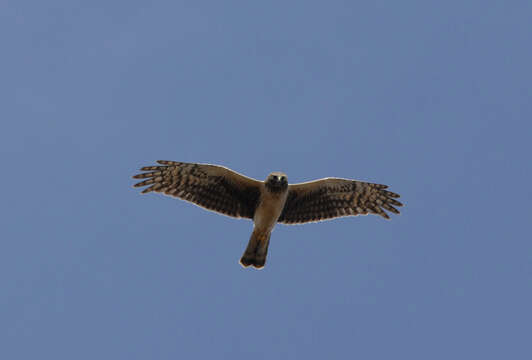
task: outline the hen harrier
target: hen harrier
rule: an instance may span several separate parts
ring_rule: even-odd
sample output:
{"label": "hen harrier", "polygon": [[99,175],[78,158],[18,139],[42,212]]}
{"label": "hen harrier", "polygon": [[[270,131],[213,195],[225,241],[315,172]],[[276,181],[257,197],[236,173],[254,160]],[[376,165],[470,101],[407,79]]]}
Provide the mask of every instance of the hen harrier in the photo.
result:
{"label": "hen harrier", "polygon": [[253,219],[254,227],[248,245],[240,261],[241,265],[245,267],[252,266],[259,269],[264,267],[271,233],[277,222],[287,224],[297,224],[320,221],[338,217],[374,214],[390,219],[385,210],[398,214],[396,207],[403,205],[394,198],[400,198],[398,194],[385,190],[388,186],[339,178],[326,178],[298,184],[288,184],[286,174],[279,172],[272,172],[264,182],[253,179],[221,166],[206,164],[189,163],[158,160],[159,166],[142,167],[140,171],[148,171],[132,177],[136,179],[147,179],[134,185],[134,187],[150,186],[141,193],[158,192],[191,202],[199,206],[232,217]]}

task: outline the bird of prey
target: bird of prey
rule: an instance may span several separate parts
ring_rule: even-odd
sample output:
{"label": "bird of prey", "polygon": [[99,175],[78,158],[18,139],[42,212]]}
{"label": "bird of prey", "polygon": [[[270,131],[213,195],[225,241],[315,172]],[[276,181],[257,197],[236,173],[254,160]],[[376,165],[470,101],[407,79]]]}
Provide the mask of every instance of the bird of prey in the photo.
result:
{"label": "bird of prey", "polygon": [[378,184],[339,178],[327,178],[296,184],[288,184],[286,175],[281,172],[272,172],[263,182],[238,173],[228,168],[216,165],[158,160],[159,166],[148,166],[140,168],[143,172],[132,177],[136,179],[146,179],[134,185],[134,187],[150,186],[142,190],[143,194],[155,191],[191,202],[203,208],[236,218],[245,218],[253,220],[254,227],[247,247],[239,263],[245,267],[252,266],[258,269],[264,268],[271,234],[276,223],[293,224],[322,221],[339,217],[374,214],[390,219],[385,210],[399,215],[397,208],[403,205],[395,199],[401,197],[397,194],[386,190],[387,186]]}

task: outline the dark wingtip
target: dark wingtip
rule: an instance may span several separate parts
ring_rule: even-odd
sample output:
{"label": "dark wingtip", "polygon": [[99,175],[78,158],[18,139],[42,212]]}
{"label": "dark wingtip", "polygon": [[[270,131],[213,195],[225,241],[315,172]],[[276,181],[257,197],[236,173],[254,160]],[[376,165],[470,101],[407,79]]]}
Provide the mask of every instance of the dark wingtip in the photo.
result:
{"label": "dark wingtip", "polygon": [[402,203],[396,200],[392,199],[388,199],[388,202],[392,205],[400,207],[405,206]]}
{"label": "dark wingtip", "polygon": [[394,198],[400,198],[400,195],[396,193],[386,190],[384,192],[387,197]]}
{"label": "dark wingtip", "polygon": [[175,163],[174,161],[164,160],[158,160],[156,161],[158,164],[165,165],[171,165]]}

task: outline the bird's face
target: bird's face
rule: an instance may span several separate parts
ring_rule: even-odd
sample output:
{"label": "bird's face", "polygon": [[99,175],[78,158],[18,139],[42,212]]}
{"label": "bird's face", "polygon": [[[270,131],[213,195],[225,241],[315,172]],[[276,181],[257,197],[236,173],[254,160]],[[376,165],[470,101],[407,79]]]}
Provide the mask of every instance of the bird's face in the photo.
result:
{"label": "bird's face", "polygon": [[265,182],[266,187],[272,192],[280,192],[286,190],[288,186],[288,183],[287,178],[285,174],[280,172],[272,172],[268,177]]}

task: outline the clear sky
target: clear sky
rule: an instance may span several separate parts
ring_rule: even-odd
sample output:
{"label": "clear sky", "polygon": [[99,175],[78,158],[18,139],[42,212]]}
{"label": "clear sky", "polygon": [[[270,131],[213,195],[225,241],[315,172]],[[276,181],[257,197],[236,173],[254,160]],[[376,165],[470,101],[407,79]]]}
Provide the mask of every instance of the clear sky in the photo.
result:
{"label": "clear sky", "polygon": [[[528,1],[67,1],[1,1],[0,6],[0,94],[2,182],[0,260],[0,359],[298,359],[532,359],[532,239],[531,235],[532,3]],[[222,164],[261,181],[273,170],[285,171],[291,183],[331,176],[388,184],[406,205],[390,222],[372,215],[301,226],[278,226],[273,233],[267,265],[263,271],[244,269],[237,263],[251,234],[252,222],[220,216],[182,201],[154,194],[140,196],[130,175],[159,159]]]}

